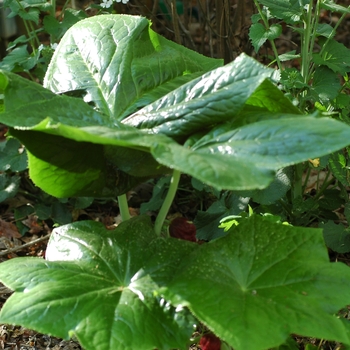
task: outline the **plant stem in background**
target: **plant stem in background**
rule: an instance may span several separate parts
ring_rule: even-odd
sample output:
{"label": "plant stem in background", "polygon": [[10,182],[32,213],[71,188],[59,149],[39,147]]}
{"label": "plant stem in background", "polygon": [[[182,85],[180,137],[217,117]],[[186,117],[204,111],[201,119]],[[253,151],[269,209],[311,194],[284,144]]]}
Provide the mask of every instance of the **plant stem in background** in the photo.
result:
{"label": "plant stem in background", "polygon": [[[259,13],[264,24],[265,29],[268,30],[269,30],[270,26],[268,20],[266,16],[261,9],[261,8],[257,0],[254,0],[254,3]],[[279,58],[278,52],[275,44],[274,40],[269,39],[270,44],[275,56],[276,62],[279,70],[282,71],[282,67],[281,62]]]}
{"label": "plant stem in background", "polygon": [[303,185],[302,180],[303,170],[303,163],[301,163],[294,166],[294,175],[293,194],[293,199],[299,198],[302,197],[303,193]]}
{"label": "plant stem in background", "polygon": [[[35,50],[36,52],[36,47],[34,41],[35,40],[37,46],[41,45],[40,44],[40,42],[38,38],[34,27],[32,23],[23,18],[22,17],[23,24],[26,30],[29,40],[31,46],[34,52]],[[18,0],[17,3],[22,11],[25,11],[25,9],[22,4]]]}
{"label": "plant stem in background", "polygon": [[119,196],[118,197],[118,201],[120,213],[123,222],[130,219],[130,216],[128,204],[126,194],[124,194]]}
{"label": "plant stem in background", "polygon": [[180,178],[181,172],[177,170],[174,170],[173,173],[170,183],[169,189],[165,199],[156,219],[154,229],[156,234],[159,236],[165,219],[168,212],[175,196]]}
{"label": "plant stem in background", "polygon": [[312,49],[310,46],[311,38],[311,34],[313,30],[313,15],[312,17],[313,9],[313,3],[311,2],[307,7],[307,11],[303,21],[304,25],[304,29],[301,42],[301,74],[303,77],[305,84],[308,84],[309,75],[309,71]]}
{"label": "plant stem in background", "polygon": [[[52,17],[54,17],[55,19],[56,15],[56,0],[51,0],[51,8],[52,6],[51,10],[52,12],[50,13]],[[50,35],[50,44],[54,44],[55,41],[52,39],[54,39],[52,35]]]}
{"label": "plant stem in background", "polygon": [[56,0],[51,0],[51,12],[52,10],[51,14],[54,18],[55,17],[56,9]]}

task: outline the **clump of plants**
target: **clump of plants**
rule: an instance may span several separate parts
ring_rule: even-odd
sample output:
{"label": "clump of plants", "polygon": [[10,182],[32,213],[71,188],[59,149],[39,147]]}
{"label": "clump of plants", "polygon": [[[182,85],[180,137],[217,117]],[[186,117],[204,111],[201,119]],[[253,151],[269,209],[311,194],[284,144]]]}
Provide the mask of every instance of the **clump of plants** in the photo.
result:
{"label": "clump of plants", "polygon": [[[12,259],[1,264],[0,281],[16,292],[7,300],[0,313],[0,322],[20,325],[64,338],[75,336],[85,349],[187,349],[194,340],[190,338],[198,324],[203,324],[212,332],[196,340],[204,347],[211,341],[218,346],[237,349],[269,349],[291,342],[290,334],[335,340],[350,345],[348,320],[337,318],[336,313],[350,301],[350,269],[341,263],[330,263],[321,230],[282,224],[280,216],[244,214],[249,198],[243,193],[263,193],[264,189],[290,177],[290,167],[295,166],[295,174],[300,174],[301,163],[336,152],[349,145],[350,125],[314,110],[296,107],[277,85],[287,85],[276,70],[266,67],[244,54],[225,66],[218,60],[205,57],[167,40],[153,32],[147,19],[129,15],[102,15],[78,21],[64,35],[53,55],[45,75],[43,86],[6,70],[0,71],[1,122],[9,126],[9,135],[24,145],[27,151],[30,177],[36,185],[54,197],[117,197],[123,221],[115,230],[108,230],[100,222],[82,221],[58,227],[53,232],[46,251],[46,259],[32,258]],[[197,188],[208,185],[217,190],[219,201],[207,213],[205,229],[186,240],[167,236],[162,228],[179,183],[181,173],[191,175]],[[145,214],[130,220],[126,192],[146,180],[171,174],[168,191],[154,223]],[[290,185],[276,190],[272,202],[279,200],[289,191]],[[220,222],[224,212],[234,215]],[[302,12],[306,4],[293,3]],[[199,245],[195,239],[210,241]]]}

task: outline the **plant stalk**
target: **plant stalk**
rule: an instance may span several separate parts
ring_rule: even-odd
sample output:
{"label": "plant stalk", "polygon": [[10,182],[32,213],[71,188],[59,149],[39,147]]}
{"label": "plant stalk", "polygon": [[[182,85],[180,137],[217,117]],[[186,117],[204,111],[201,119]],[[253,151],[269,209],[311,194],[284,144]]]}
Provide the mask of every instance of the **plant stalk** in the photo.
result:
{"label": "plant stalk", "polygon": [[303,195],[303,185],[302,181],[303,169],[304,166],[303,163],[298,163],[300,164],[296,164],[294,168],[294,176],[293,195],[293,199],[304,196]]}
{"label": "plant stalk", "polygon": [[312,23],[313,19],[312,18],[313,2],[311,1],[307,8],[307,12],[305,17],[304,18],[304,27],[303,38],[301,42],[302,47],[301,52],[301,75],[303,76],[305,85],[306,84],[308,84],[310,60],[311,53],[310,52],[311,32],[313,28],[312,27]]}
{"label": "plant stalk", "polygon": [[[254,0],[255,7],[256,7],[264,24],[266,30],[268,30],[270,27],[268,20],[264,13],[262,11],[259,2],[256,0]],[[281,73],[282,69],[282,66],[274,40],[269,39],[275,58],[278,68],[280,71]]]}
{"label": "plant stalk", "polygon": [[174,170],[173,173],[170,183],[169,189],[165,199],[156,219],[154,229],[157,236],[160,236],[162,227],[174,198],[177,190],[181,174],[181,172],[177,170]]}
{"label": "plant stalk", "polygon": [[131,216],[130,216],[128,204],[126,194],[124,194],[119,196],[118,197],[118,201],[120,213],[122,221],[126,221],[130,219]]}

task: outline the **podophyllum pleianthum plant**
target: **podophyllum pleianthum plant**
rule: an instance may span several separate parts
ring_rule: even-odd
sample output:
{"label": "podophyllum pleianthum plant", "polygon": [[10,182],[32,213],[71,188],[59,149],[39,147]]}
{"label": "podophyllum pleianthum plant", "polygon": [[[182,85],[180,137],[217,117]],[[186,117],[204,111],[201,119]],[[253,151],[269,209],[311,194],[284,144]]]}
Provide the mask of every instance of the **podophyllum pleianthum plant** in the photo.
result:
{"label": "podophyllum pleianthum plant", "polygon": [[[161,228],[182,172],[218,189],[237,190],[263,189],[271,183],[279,169],[341,149],[349,144],[350,126],[318,114],[303,115],[276,86],[280,75],[243,54],[225,67],[220,60],[207,58],[166,40],[151,30],[149,21],[144,18],[125,15],[103,15],[80,21],[67,31],[54,53],[42,86],[5,70],[0,73],[1,110],[0,121],[10,127],[9,134],[25,145],[28,155],[30,176],[36,185],[55,197],[118,197],[124,221],[115,230],[107,230],[101,223],[90,221],[77,222],[56,228],[53,232],[46,251],[46,258],[17,258],[1,263],[0,280],[15,292],[0,311],[0,322],[17,324],[65,338],[75,335],[84,349],[114,350],[119,349],[187,349],[195,326],[200,322],[235,349],[267,349],[284,343],[291,333],[350,343],[348,322],[336,316],[337,311],[350,302],[350,270],[342,263],[330,263],[321,230],[283,225],[258,215],[251,215],[230,228],[224,237],[202,244],[161,236]],[[129,219],[125,194],[138,183],[172,173],[169,191],[154,225],[146,215]]]}

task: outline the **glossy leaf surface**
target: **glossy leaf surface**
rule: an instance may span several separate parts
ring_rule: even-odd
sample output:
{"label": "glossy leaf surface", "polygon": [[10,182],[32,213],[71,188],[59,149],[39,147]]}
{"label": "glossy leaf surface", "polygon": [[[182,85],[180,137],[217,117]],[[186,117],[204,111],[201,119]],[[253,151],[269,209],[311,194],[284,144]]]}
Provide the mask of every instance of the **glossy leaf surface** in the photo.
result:
{"label": "glossy leaf surface", "polygon": [[[303,116],[272,82],[276,71],[265,67],[246,55],[242,55],[229,65],[205,72],[218,65],[218,61],[190,55],[187,50],[165,41],[151,31],[147,20],[137,17],[117,16],[99,16],[79,22],[65,35],[50,66],[45,84],[57,93],[69,90],[71,94],[86,92],[85,100],[94,103],[95,109],[79,98],[55,94],[37,84],[10,73],[0,72],[0,90],[3,96],[5,110],[0,114],[0,121],[13,128],[9,131],[23,143],[28,151],[30,175],[34,182],[44,190],[57,197],[92,196],[110,197],[122,194],[149,178],[169,173],[171,169],[177,169],[219,189],[245,190],[266,188],[279,168],[324,155],[347,146],[350,138],[350,127],[330,119]],[[154,80],[147,86],[135,78],[143,69],[152,71]],[[159,97],[159,99],[120,122],[127,110],[139,107]],[[168,72],[169,56],[174,50],[179,52],[177,57],[167,76],[163,75],[164,70]],[[106,47],[106,55],[95,55]],[[191,60],[194,56],[198,58],[194,64]]]}
{"label": "glossy leaf surface", "polygon": [[[152,91],[162,85],[179,79],[178,87],[185,78],[188,82],[192,77],[222,65],[222,61],[206,57],[163,38],[150,29],[150,22],[144,17],[125,15],[105,15],[101,16],[95,16],[79,22],[67,31],[55,52],[45,77],[44,86],[55,92],[64,92],[80,89],[87,90],[86,101],[93,101],[100,111],[116,120],[122,119],[136,107],[137,102],[143,95]],[[171,84],[164,91],[168,92],[172,88]]]}
{"label": "glossy leaf surface", "polygon": [[[274,171],[286,166],[313,158],[330,153],[347,145],[350,135],[350,129],[341,123],[327,118],[320,118],[297,116],[291,116],[290,118],[266,120],[244,126],[231,131],[229,124],[217,131],[217,135],[211,134],[199,140],[189,149],[174,143],[157,145],[152,149],[152,153],[159,163],[187,173],[208,184],[220,189],[233,189],[238,190],[264,188],[274,179]],[[324,141],[329,138],[329,143]]]}
{"label": "glossy leaf surface", "polygon": [[[267,68],[248,56],[242,54],[233,62],[223,67],[213,70],[173,91],[127,118],[124,123],[143,129],[148,129],[155,133],[162,133],[180,141],[199,130],[211,129],[212,125],[233,121],[238,113],[249,99],[254,106],[259,98],[254,99],[254,93],[267,78],[273,78],[275,74],[274,70]],[[277,92],[278,96],[284,100],[285,112],[290,108],[295,114],[299,111],[286,99]],[[276,101],[274,95],[265,96],[264,106],[271,105]],[[276,87],[271,87],[275,91]]]}
{"label": "glossy leaf surface", "polygon": [[[75,334],[84,349],[118,350],[133,349],[147,350],[176,348],[186,349],[186,344],[193,330],[194,319],[186,309],[175,309],[153,293],[159,288],[157,283],[163,283],[169,275],[162,273],[173,264],[178,265],[183,254],[189,254],[191,250],[197,246],[184,241],[170,240],[169,244],[152,244],[161,239],[156,239],[151,223],[147,217],[141,217],[122,224],[113,231],[105,229],[99,222],[81,222],[60,227],[54,231],[47,249],[47,261],[36,258],[22,258],[10,260],[1,265],[0,280],[15,291],[0,312],[0,322],[21,324],[45,333],[53,334],[60,337],[68,338]],[[157,250],[158,246],[163,248],[162,257]],[[145,271],[150,263],[152,267],[148,274]]]}
{"label": "glossy leaf surface", "polygon": [[273,223],[261,217],[255,216],[242,221],[238,226],[230,230],[228,235],[210,243],[203,245],[183,261],[173,279],[162,291],[162,295],[176,305],[185,305],[217,335],[238,350],[252,349],[262,350],[282,344],[290,333],[319,338],[331,339],[349,343],[345,324],[333,314],[349,302],[350,294],[350,271],[346,265],[339,263],[329,263],[328,255],[324,244],[321,230],[293,227]]}
{"label": "glossy leaf surface", "polygon": [[[31,130],[12,129],[11,134],[21,140],[26,146],[28,153],[30,176],[36,184],[51,194],[58,197],[81,196],[98,196],[107,197],[116,196],[124,193],[134,186],[150,177],[169,172],[165,167],[160,166],[148,152],[154,142],[172,142],[164,135],[148,135],[132,128],[121,125],[120,130],[101,127],[93,127],[79,128],[53,123],[49,120],[45,120]],[[42,147],[44,142],[48,147]]]}

